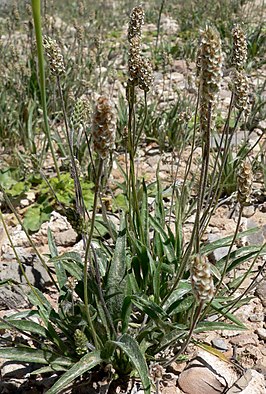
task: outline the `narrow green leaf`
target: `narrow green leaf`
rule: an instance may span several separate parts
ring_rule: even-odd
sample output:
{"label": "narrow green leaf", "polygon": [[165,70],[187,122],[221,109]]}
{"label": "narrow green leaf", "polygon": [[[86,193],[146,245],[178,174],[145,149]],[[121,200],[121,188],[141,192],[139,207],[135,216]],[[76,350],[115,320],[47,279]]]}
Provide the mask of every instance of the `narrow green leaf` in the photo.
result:
{"label": "narrow green leaf", "polygon": [[73,261],[63,260],[62,259],[62,263],[65,270],[72,276],[79,281],[82,280],[83,274],[83,272],[82,267],[77,264],[78,263],[74,264],[73,265]]}
{"label": "narrow green leaf", "polygon": [[[117,346],[127,355],[131,362],[138,372],[140,378],[142,382],[145,394],[150,394],[150,386],[151,386],[149,378],[149,373],[147,365],[144,357],[142,353],[136,340],[127,334],[123,334],[118,341],[112,341]],[[49,394],[51,393],[46,393]]]}
{"label": "narrow green leaf", "polygon": [[208,331],[221,330],[246,330],[247,328],[241,324],[242,325],[238,325],[227,323],[216,321],[218,322],[202,322],[198,323],[197,327],[195,328],[194,332],[197,333]]}
{"label": "narrow green leaf", "polygon": [[245,328],[244,324],[239,320],[236,316],[229,312],[226,312],[225,309],[227,307],[224,307],[219,303],[215,300],[214,299],[211,303],[211,306],[218,312],[228,319],[235,323],[239,327]]}
{"label": "narrow green leaf", "polygon": [[195,297],[193,296],[189,296],[184,299],[185,300],[180,301],[176,307],[171,311],[170,315],[178,314],[179,313],[184,312],[190,308],[195,300]]}
{"label": "narrow green leaf", "polygon": [[171,263],[176,262],[176,258],[174,248],[173,250],[173,246],[170,242],[168,235],[155,218],[153,218],[150,214],[150,222],[151,226],[155,229],[160,236],[162,240],[163,248],[168,259],[169,263]]}
{"label": "narrow green leaf", "polygon": [[49,260],[51,262],[53,262],[63,260],[75,262],[81,264],[83,264],[80,254],[76,252],[66,252],[58,256],[54,257]]}
{"label": "narrow green leaf", "polygon": [[[61,260],[57,260],[59,261],[54,261],[54,266],[58,283],[59,285],[60,291],[66,283],[67,281],[67,276],[63,265]],[[58,253],[54,238],[50,228],[48,226],[48,243],[51,256],[53,258],[58,256]]]}
{"label": "narrow green leaf", "polygon": [[141,224],[143,232],[144,238],[142,241],[143,241],[144,245],[148,246],[149,242],[149,222],[148,203],[148,199],[147,190],[144,179],[143,180],[142,184],[143,186],[143,194],[141,210]]}
{"label": "narrow green leaf", "polygon": [[169,333],[163,336],[162,340],[160,341],[160,345],[157,351],[160,352],[166,348],[179,340],[186,334],[187,330],[187,329],[184,325],[180,325],[180,328],[174,329]]}
{"label": "narrow green leaf", "polygon": [[110,311],[111,315],[115,319],[120,319],[122,307],[124,296],[126,289],[126,278],[125,276],[127,267],[126,262],[126,227],[125,216],[123,215],[121,219],[120,229],[116,243],[113,257],[110,266],[107,277],[107,288],[106,295],[107,297],[111,295],[116,294],[108,299],[107,304]]}
{"label": "narrow green leaf", "polygon": [[9,319],[5,319],[7,323],[1,322],[0,323],[0,329],[9,329],[15,327],[19,329],[20,330],[28,332],[37,334],[42,336],[45,337],[47,336],[47,330],[42,326],[35,322],[28,320],[16,320],[8,318]]}
{"label": "narrow green leaf", "polygon": [[162,308],[152,301],[148,299],[143,295],[140,296],[136,295],[131,296],[131,298],[132,302],[141,310],[144,312],[153,319],[156,320],[158,319],[166,316],[165,313]]}
{"label": "narrow green leaf", "polygon": [[52,364],[52,366],[48,366],[42,367],[30,373],[31,376],[33,376],[46,373],[51,373],[58,372],[67,371],[67,368],[63,366],[56,364]]}
{"label": "narrow green leaf", "polygon": [[48,243],[50,254],[52,258],[58,256],[58,251],[55,242],[54,237],[50,228],[51,227],[48,227],[47,234],[48,239]]}
{"label": "narrow green leaf", "polygon": [[172,292],[172,293],[166,301],[163,307],[163,309],[169,313],[175,308],[185,295],[191,291],[191,285],[189,281],[187,280],[181,280],[179,283],[178,288]]}
{"label": "narrow green leaf", "polygon": [[102,360],[100,356],[100,352],[99,351],[95,351],[85,355],[66,372],[62,375],[59,379],[46,393],[47,394],[57,394],[59,393],[77,378],[97,365],[101,363]]}
{"label": "narrow green leaf", "polygon": [[72,362],[70,359],[62,357],[56,357],[53,353],[43,350],[34,349],[27,347],[0,347],[0,357],[6,359],[16,361],[29,362],[43,364],[47,365],[55,361],[58,365],[71,366]]}
{"label": "narrow green leaf", "polygon": [[[215,250],[222,247],[229,246],[232,241],[233,237],[234,236],[228,236],[210,243],[206,245],[201,246],[201,253],[203,254],[207,254],[214,250]],[[257,232],[260,229],[257,227],[255,228],[249,229],[238,234],[236,238],[236,239],[240,239],[243,237]]]}

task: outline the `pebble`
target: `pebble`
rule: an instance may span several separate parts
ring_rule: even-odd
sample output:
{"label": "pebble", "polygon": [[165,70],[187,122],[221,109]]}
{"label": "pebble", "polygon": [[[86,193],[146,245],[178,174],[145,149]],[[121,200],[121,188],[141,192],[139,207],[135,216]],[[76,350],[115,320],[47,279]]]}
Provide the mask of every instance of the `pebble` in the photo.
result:
{"label": "pebble", "polygon": [[256,330],[256,332],[260,339],[264,340],[265,342],[266,340],[266,329],[262,328],[260,328]]}
{"label": "pebble", "polygon": [[211,341],[213,346],[218,349],[222,351],[226,351],[228,350],[228,346],[226,342],[220,338],[215,338]]}
{"label": "pebble", "polygon": [[20,379],[25,377],[26,374],[32,372],[32,367],[24,363],[20,363],[11,361],[6,361],[1,367],[1,376],[3,379],[12,378]]}
{"label": "pebble", "polygon": [[178,385],[186,394],[214,394],[223,393],[226,387],[230,387],[237,380],[237,374],[228,364],[206,351],[200,350],[196,358],[192,359],[188,364],[186,369],[179,374]]}
{"label": "pebble", "polygon": [[252,322],[260,322],[264,320],[264,313],[262,312],[260,313],[256,313],[252,314],[249,316],[249,320]]}
{"label": "pebble", "polygon": [[227,392],[227,394],[265,394],[265,385],[264,376],[256,371],[251,369],[248,369],[235,383]]}
{"label": "pebble", "polygon": [[261,301],[264,307],[266,307],[266,279],[263,279],[258,285],[256,288],[255,293],[255,294]]}
{"label": "pebble", "polygon": [[231,344],[236,345],[241,347],[249,345],[256,345],[257,343],[257,335],[253,334],[254,333],[251,333],[247,334],[240,334],[235,337],[233,337],[230,341]]}

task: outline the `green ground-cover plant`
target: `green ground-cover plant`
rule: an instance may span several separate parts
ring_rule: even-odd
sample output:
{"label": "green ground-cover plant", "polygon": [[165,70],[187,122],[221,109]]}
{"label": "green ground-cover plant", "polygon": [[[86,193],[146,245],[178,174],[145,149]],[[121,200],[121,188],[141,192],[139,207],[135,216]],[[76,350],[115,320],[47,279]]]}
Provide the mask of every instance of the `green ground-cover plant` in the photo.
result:
{"label": "green ground-cover plant", "polygon": [[[88,109],[82,100],[71,106],[66,99],[68,68],[65,64],[60,45],[52,38],[45,38],[46,61],[50,69],[48,85],[58,101],[55,110],[49,97],[46,117],[49,122],[57,111],[62,124],[57,143],[63,145],[63,151],[70,164],[70,171],[40,181],[36,186],[42,198],[34,208],[41,214],[41,204],[67,204],[73,201],[84,249],[81,253],[69,252],[59,254],[52,232],[48,230],[49,251],[48,262],[37,250],[11,199],[24,185],[11,183],[3,176],[1,188],[7,205],[23,228],[36,254],[48,272],[58,292],[57,304],[54,308],[44,295],[29,282],[1,213],[1,218],[10,243],[29,287],[28,299],[34,310],[16,313],[1,319],[0,328],[16,330],[25,334],[29,340],[27,344],[21,345],[15,341],[1,344],[0,357],[38,364],[33,374],[57,373],[58,379],[47,393],[59,393],[83,375],[83,380],[93,380],[99,371],[106,377],[111,393],[122,380],[126,383],[137,376],[141,379],[145,393],[150,393],[151,389],[148,366],[150,362],[160,363],[166,367],[184,353],[194,334],[211,330],[230,329],[245,330],[245,325],[232,313],[251,298],[246,291],[236,296],[236,291],[248,275],[258,275],[255,266],[259,256],[266,254],[265,245],[247,246],[233,250],[236,239],[254,232],[255,228],[239,234],[242,211],[249,201],[252,190],[252,166],[245,158],[248,152],[243,148],[243,155],[232,165],[237,174],[236,192],[239,209],[235,233],[208,244],[202,241],[203,235],[224,191],[228,186],[227,173],[230,166],[231,137],[236,131],[249,105],[245,75],[246,48],[242,30],[238,27],[234,45],[233,58],[236,71],[232,79],[232,97],[227,119],[219,120],[225,149],[218,149],[211,154],[210,144],[211,132],[215,124],[216,102],[222,74],[222,56],[220,36],[215,28],[207,26],[201,34],[198,46],[198,97],[195,110],[188,121],[189,132],[179,118],[186,102],[181,100],[160,117],[154,115],[152,104],[147,105],[152,85],[152,68],[147,56],[149,51],[142,52],[142,28],[145,10],[140,6],[134,8],[131,14],[128,31],[128,76],[125,100],[121,100],[118,106],[120,117],[117,122],[109,99],[103,94],[97,99],[90,124],[83,116]],[[190,152],[183,182],[177,183],[177,172],[168,190],[162,190],[159,165],[156,182],[152,185],[153,203],[148,200],[151,186],[137,176],[136,161],[140,140],[149,130],[153,120],[157,129],[162,123],[166,128],[167,141],[180,161],[186,143]],[[120,166],[125,182],[120,185],[123,191],[123,208],[117,211],[119,226],[113,223],[104,203],[108,168],[111,164],[110,155],[115,150],[115,129],[119,130],[118,148],[125,152],[125,167]],[[80,175],[79,167],[83,161],[90,166],[94,181],[93,200],[91,194],[91,184]],[[229,247],[228,254],[214,265],[209,262],[208,255],[220,247]],[[249,261],[249,269],[234,281],[230,280],[233,270]],[[187,217],[194,214],[189,240],[185,238],[183,229],[187,224]],[[194,153],[199,144],[202,156],[198,160],[198,168],[194,169]],[[105,229],[105,238],[95,231],[98,218]],[[76,94],[81,98],[83,91],[77,86]],[[192,186],[196,194],[190,197]]]}

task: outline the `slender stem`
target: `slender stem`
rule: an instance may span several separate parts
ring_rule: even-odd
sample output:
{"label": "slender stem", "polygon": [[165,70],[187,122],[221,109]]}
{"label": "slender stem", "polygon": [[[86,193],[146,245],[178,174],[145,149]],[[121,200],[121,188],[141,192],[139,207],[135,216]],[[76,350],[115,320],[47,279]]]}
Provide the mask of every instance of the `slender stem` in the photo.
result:
{"label": "slender stem", "polygon": [[194,332],[194,330],[199,320],[200,316],[204,303],[202,300],[199,305],[193,318],[189,332],[186,340],[182,345],[180,349],[177,354],[164,365],[165,367],[170,365],[171,364],[183,353],[184,353],[188,346]]}
{"label": "slender stem", "polygon": [[95,266],[95,274],[96,280],[98,287],[100,301],[102,305],[104,311],[111,328],[115,336],[116,337],[117,337],[117,333],[115,328],[113,322],[111,315],[107,307],[104,297],[102,289],[101,279],[99,267],[97,260],[97,256],[95,250],[95,248],[91,245],[94,258]]}
{"label": "slender stem", "polygon": [[[213,298],[214,300],[218,293],[223,283],[224,279],[229,263],[230,255],[232,251],[234,245],[239,229],[241,222],[244,205],[241,205],[237,223],[233,238],[229,248],[223,270],[221,276],[221,277],[215,289],[215,292]],[[210,308],[210,307],[212,300],[211,300],[204,311],[202,318],[203,319],[207,314]]]}
{"label": "slender stem", "polygon": [[162,0],[159,12],[157,24],[157,29],[156,40],[155,49],[157,49],[158,45],[159,37],[160,33],[160,29],[161,17],[165,1],[166,0]]}
{"label": "slender stem", "polygon": [[[87,318],[92,334],[94,342],[95,347],[98,348],[99,346],[99,339],[94,328],[90,314],[89,308],[88,295],[88,265],[91,245],[93,234],[95,223],[97,207],[98,196],[101,176],[103,167],[103,160],[104,159],[100,158],[97,176],[96,180],[95,189],[93,209],[91,221],[90,226],[90,230],[87,242],[85,254],[84,269],[83,273],[84,289],[84,301],[86,314]],[[92,270],[92,267],[89,268]]]}
{"label": "slender stem", "polygon": [[45,132],[48,139],[48,143],[50,148],[58,179],[60,179],[60,174],[54,149],[53,147],[51,134],[48,119],[47,107],[46,94],[45,77],[44,58],[42,36],[41,17],[41,13],[40,0],[31,0],[35,30],[37,49],[38,63],[41,98],[43,113],[44,124],[45,128]]}
{"label": "slender stem", "polygon": [[75,158],[74,155],[73,149],[73,145],[71,142],[70,132],[67,118],[65,105],[63,95],[62,89],[59,76],[57,76],[57,83],[61,101],[62,105],[63,116],[65,125],[67,141],[68,143],[70,157],[73,174],[75,188],[76,202],[77,211],[80,216],[84,219],[85,219],[85,214],[89,215],[86,209],[83,197],[81,185],[80,183],[78,171]]}

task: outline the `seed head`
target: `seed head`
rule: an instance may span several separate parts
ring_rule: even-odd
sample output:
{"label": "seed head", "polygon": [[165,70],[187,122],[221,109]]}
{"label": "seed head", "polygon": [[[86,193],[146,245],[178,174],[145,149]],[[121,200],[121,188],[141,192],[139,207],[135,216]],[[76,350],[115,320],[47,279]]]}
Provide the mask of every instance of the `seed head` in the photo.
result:
{"label": "seed head", "polygon": [[81,42],[83,40],[84,34],[84,28],[83,26],[79,24],[77,20],[76,21],[75,19],[73,24],[76,31],[76,35],[78,42]]}
{"label": "seed head", "polygon": [[199,48],[197,58],[197,73],[199,78],[200,100],[200,122],[202,134],[204,135],[208,127],[209,116],[210,110],[213,114],[213,110],[217,103],[217,99],[220,88],[220,85],[222,73],[222,57],[221,42],[219,34],[216,30],[211,27],[207,27],[201,34]]}
{"label": "seed head", "polygon": [[129,54],[128,67],[129,75],[129,79],[132,84],[137,84],[138,82],[138,76],[139,70],[141,66],[141,62],[142,60],[140,52],[140,39],[137,35],[135,38],[134,36],[130,42]]}
{"label": "seed head", "polygon": [[81,356],[88,352],[88,348],[87,346],[88,340],[85,334],[80,329],[76,329],[74,333],[74,340],[76,348],[76,353]]}
{"label": "seed head", "polygon": [[145,15],[144,10],[142,6],[136,6],[138,7],[134,7],[131,13],[130,18],[128,30],[128,40],[131,41],[133,37],[138,36],[140,39],[141,37],[141,33],[143,23],[144,25],[144,21]]}
{"label": "seed head", "polygon": [[141,44],[141,28],[144,22],[144,11],[142,7],[138,6],[133,9],[130,18],[128,31],[129,51],[128,69],[129,75],[129,79],[128,83],[132,85],[139,86],[143,90],[147,92],[149,90],[153,80],[151,64],[149,60],[144,58],[141,54],[140,48]]}
{"label": "seed head", "polygon": [[140,88],[141,89],[147,92],[148,91],[150,90],[151,85],[153,81],[153,72],[151,64],[149,60],[142,57],[140,67],[138,73],[138,84]]}
{"label": "seed head", "polygon": [[101,158],[103,159],[107,158],[110,151],[114,148],[115,138],[115,119],[112,106],[109,100],[105,96],[100,96],[97,101],[94,112],[93,116],[92,129],[92,135],[94,144],[94,148]]}
{"label": "seed head", "polygon": [[232,31],[233,37],[233,50],[232,63],[235,68],[239,71],[245,67],[245,65],[247,58],[247,44],[245,35],[240,25],[236,25],[233,29]]}
{"label": "seed head", "polygon": [[86,123],[88,119],[90,111],[90,104],[88,99],[86,98],[79,98],[76,102],[74,108],[70,121],[71,127],[76,131]]}
{"label": "seed head", "polygon": [[49,61],[50,67],[52,74],[57,76],[61,75],[65,73],[65,69],[63,57],[61,50],[57,42],[49,37],[45,37],[44,40],[44,44],[43,44]]}
{"label": "seed head", "polygon": [[196,297],[198,301],[203,302],[208,302],[213,298],[214,294],[214,286],[209,262],[206,256],[197,255],[194,259],[191,264],[191,280],[192,288]]}
{"label": "seed head", "polygon": [[80,16],[84,16],[85,10],[84,3],[83,1],[79,1],[78,4],[78,12]]}
{"label": "seed head", "polygon": [[237,198],[240,205],[244,206],[249,204],[250,197],[252,189],[253,174],[252,173],[252,167],[249,161],[246,161],[241,164],[238,175],[238,193]]}
{"label": "seed head", "polygon": [[234,93],[234,99],[235,107],[241,110],[248,111],[249,107],[249,82],[245,72],[243,69],[239,71],[236,69],[233,74],[232,81],[232,89]]}
{"label": "seed head", "polygon": [[13,16],[15,21],[18,22],[20,20],[20,16],[18,8],[16,4],[13,4],[12,13]]}

